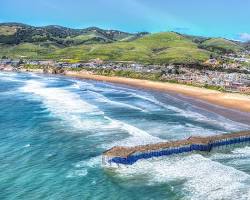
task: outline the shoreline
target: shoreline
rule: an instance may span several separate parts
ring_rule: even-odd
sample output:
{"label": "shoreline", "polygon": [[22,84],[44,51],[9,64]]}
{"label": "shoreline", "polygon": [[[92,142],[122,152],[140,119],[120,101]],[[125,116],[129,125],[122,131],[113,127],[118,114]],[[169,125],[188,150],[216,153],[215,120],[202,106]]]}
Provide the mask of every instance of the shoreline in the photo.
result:
{"label": "shoreline", "polygon": [[[225,93],[214,90],[179,84],[164,82],[159,82],[147,80],[136,79],[121,77],[113,77],[97,75],[87,71],[74,72],[76,71],[65,71],[65,74],[57,74],[63,76],[81,79],[100,81],[110,83],[121,84],[121,85],[134,87],[152,91],[162,94],[162,95],[167,94],[172,96],[180,100],[189,102],[191,105],[203,110],[218,114],[227,118],[233,121],[245,124],[250,126],[250,96],[245,95],[236,93]],[[33,69],[28,71],[24,70],[19,71],[25,73],[31,73],[47,75],[41,70]],[[52,73],[46,73],[49,75]]]}
{"label": "shoreline", "polygon": [[75,72],[71,71],[66,71],[64,75],[77,78],[85,79],[115,83],[146,89],[163,92],[171,92],[176,94],[180,94],[185,96],[193,98],[197,100],[201,100],[212,104],[216,106],[221,106],[225,108],[232,109],[237,111],[246,112],[250,113],[250,96],[245,95],[241,94],[231,93],[225,93],[223,92],[190,86],[172,83],[163,82],[159,82],[147,80],[136,79],[121,77],[111,77],[99,75],[96,75],[86,71]]}

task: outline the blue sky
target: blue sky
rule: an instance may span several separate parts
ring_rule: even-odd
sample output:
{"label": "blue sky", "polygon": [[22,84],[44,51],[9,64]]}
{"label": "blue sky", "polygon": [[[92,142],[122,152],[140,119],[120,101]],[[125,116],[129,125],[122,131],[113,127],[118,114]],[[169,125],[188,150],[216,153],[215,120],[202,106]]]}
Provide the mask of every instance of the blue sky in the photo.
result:
{"label": "blue sky", "polygon": [[90,26],[96,26],[108,29],[118,29],[131,32],[148,31],[148,32],[173,31],[197,35],[210,36],[218,36],[233,39],[250,40],[250,0],[87,0],[0,0],[0,22],[20,22],[38,26],[53,24],[76,28],[82,28]]}

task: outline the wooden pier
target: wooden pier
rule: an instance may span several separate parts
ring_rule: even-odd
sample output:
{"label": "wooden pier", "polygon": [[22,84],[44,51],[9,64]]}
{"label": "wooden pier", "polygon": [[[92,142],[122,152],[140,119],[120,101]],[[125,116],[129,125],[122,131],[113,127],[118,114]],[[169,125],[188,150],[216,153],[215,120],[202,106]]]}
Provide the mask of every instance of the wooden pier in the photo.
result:
{"label": "wooden pier", "polygon": [[102,163],[105,165],[110,165],[115,164],[132,165],[137,161],[141,159],[147,159],[155,157],[167,156],[184,153],[192,152],[194,151],[209,152],[213,149],[222,146],[230,146],[236,144],[246,144],[250,143],[250,131],[243,131],[241,132],[204,137],[191,137],[187,139],[169,142],[165,142],[153,144],[143,145],[131,147],[116,146],[104,152],[102,156]]}

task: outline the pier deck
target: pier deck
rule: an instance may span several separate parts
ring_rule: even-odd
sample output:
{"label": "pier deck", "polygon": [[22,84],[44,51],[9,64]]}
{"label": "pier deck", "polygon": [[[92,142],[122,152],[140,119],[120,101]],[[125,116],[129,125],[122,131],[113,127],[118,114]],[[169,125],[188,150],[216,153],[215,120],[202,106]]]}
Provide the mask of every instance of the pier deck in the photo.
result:
{"label": "pier deck", "polygon": [[115,163],[118,164],[131,165],[138,160],[142,159],[146,159],[154,157],[166,156],[188,152],[197,151],[205,151],[209,152],[214,148],[221,146],[229,146],[235,144],[246,143],[250,143],[250,131],[243,131],[235,133],[228,134],[224,134],[212,136],[204,137],[199,137],[197,136],[182,140],[152,144],[129,147],[116,146],[108,150],[103,153],[102,160],[104,165]]}

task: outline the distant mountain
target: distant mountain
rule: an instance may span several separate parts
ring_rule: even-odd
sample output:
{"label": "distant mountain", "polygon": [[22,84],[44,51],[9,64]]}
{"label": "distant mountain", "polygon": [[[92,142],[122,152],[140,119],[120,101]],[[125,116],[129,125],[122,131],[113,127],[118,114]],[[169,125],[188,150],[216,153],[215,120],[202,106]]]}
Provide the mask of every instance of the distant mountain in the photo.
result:
{"label": "distant mountain", "polygon": [[88,61],[91,59],[99,58],[106,61],[128,61],[144,63],[167,64],[201,64],[210,58],[211,55],[216,56],[226,53],[239,52],[250,47],[249,43],[242,43],[220,38],[211,38],[186,35],[174,32],[166,32],[150,34],[151,33],[128,33],[116,30],[104,30],[96,27],[92,27],[84,29],[73,29],[54,25],[41,27],[37,27],[16,23],[2,23],[0,26],[0,57],[39,59],[54,59],[58,60],[63,59]]}
{"label": "distant mountain", "polygon": [[36,44],[40,43],[41,45],[50,43],[56,46],[65,46],[63,47],[82,44],[106,43],[124,40],[130,40],[135,39],[144,35],[148,33],[141,33],[135,34],[114,30],[104,30],[96,27],[92,27],[84,29],[73,29],[55,25],[46,26],[42,27],[36,27],[24,24],[16,23],[0,23],[0,43],[7,44],[15,44],[15,45],[23,43],[36,43]]}

